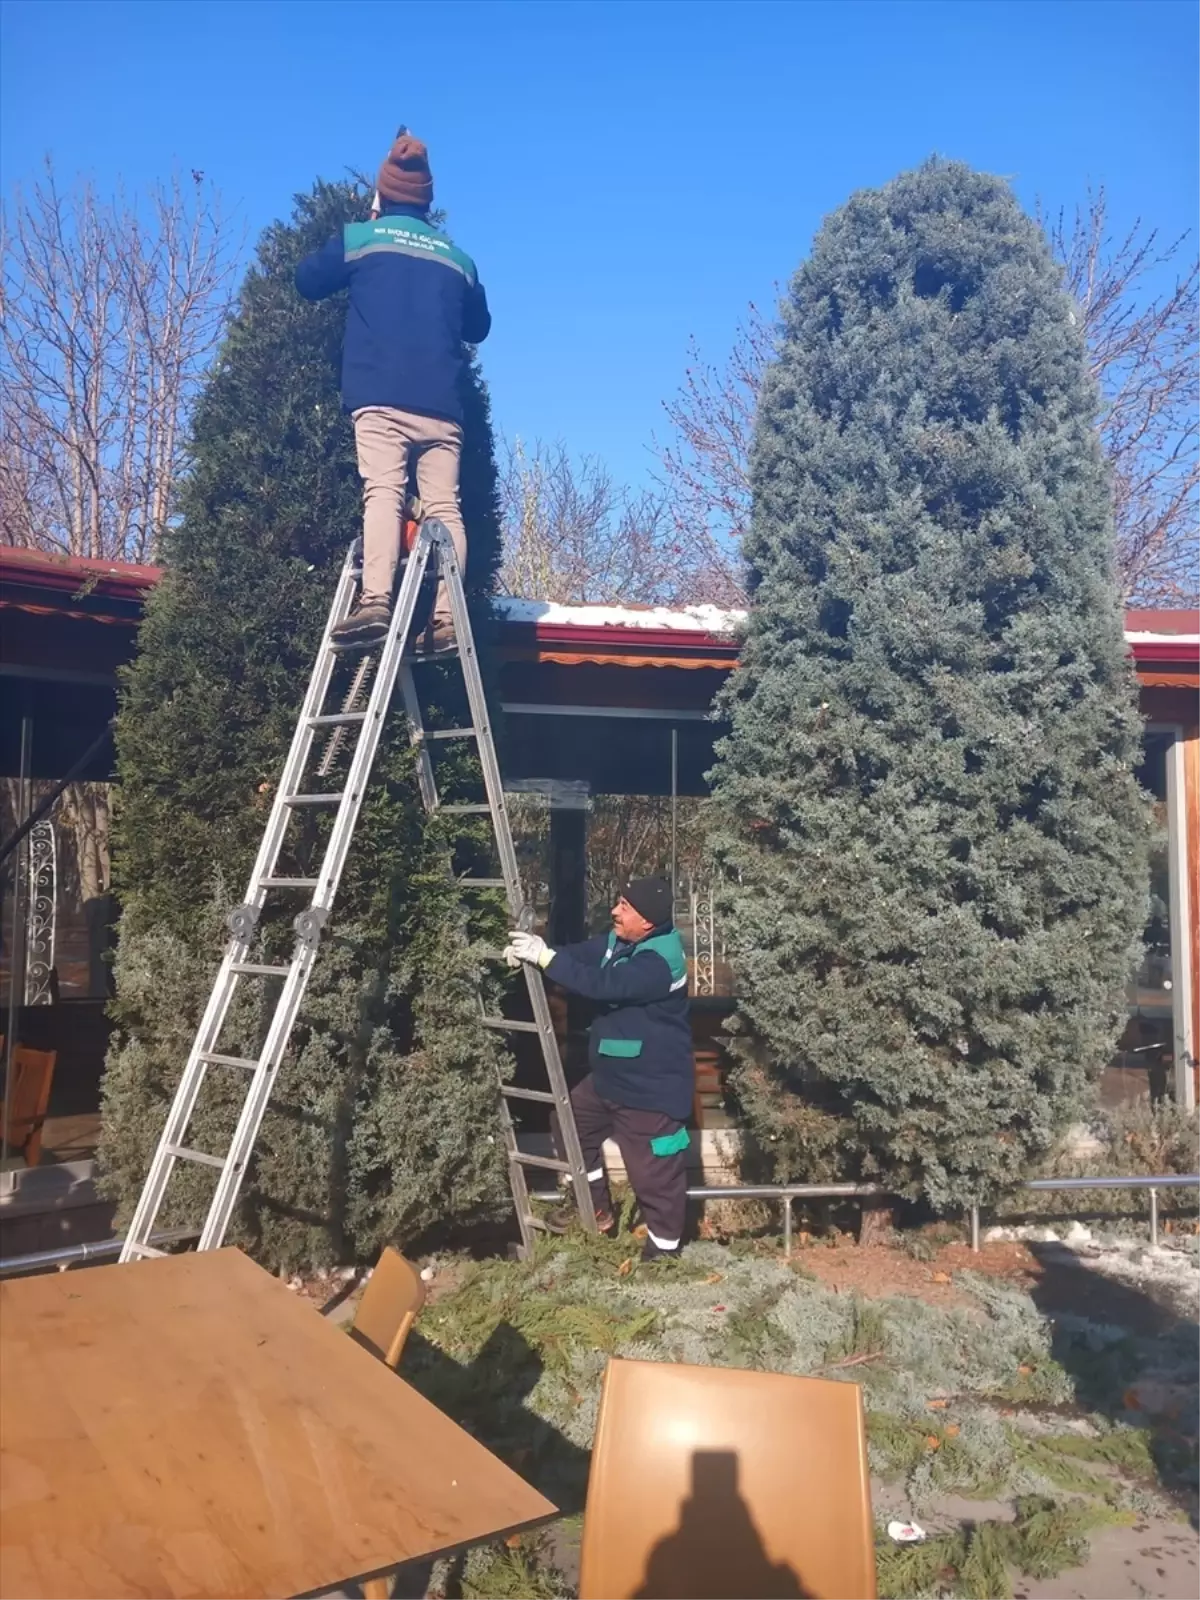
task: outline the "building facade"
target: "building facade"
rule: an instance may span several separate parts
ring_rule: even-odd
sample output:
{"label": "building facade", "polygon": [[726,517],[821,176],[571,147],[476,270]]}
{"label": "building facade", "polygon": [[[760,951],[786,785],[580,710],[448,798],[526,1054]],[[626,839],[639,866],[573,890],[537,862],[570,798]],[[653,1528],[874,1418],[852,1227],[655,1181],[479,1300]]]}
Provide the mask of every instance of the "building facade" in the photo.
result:
{"label": "building facade", "polygon": [[[696,1120],[707,1127],[723,1124],[721,1025],[736,999],[697,819],[720,728],[712,719],[713,696],[737,663],[736,615],[705,607],[676,610],[582,607],[501,598],[497,603],[502,760],[528,899],[551,943],[576,939],[608,926],[607,911],[621,882],[638,873],[665,871],[676,885],[676,919],[687,946],[699,1075]],[[115,911],[109,885],[108,810],[114,771],[109,725],[116,710],[119,668],[133,657],[144,596],[159,578],[158,569],[62,558],[0,546],[0,852],[0,1026],[8,1062],[14,1043],[57,1052],[40,1161],[84,1170],[94,1151],[107,1029],[108,961]],[[1147,1094],[1194,1105],[1200,998],[1200,741],[1196,725],[1200,676],[1200,613],[1129,612],[1127,630],[1146,728],[1142,782],[1154,797],[1158,822],[1144,960],[1129,982],[1129,1025],[1101,1086],[1110,1103]],[[578,1050],[585,1018],[560,998],[555,1017],[570,1061]],[[4,1159],[11,1177],[25,1162],[5,1139]],[[41,802],[61,789],[43,817]]]}

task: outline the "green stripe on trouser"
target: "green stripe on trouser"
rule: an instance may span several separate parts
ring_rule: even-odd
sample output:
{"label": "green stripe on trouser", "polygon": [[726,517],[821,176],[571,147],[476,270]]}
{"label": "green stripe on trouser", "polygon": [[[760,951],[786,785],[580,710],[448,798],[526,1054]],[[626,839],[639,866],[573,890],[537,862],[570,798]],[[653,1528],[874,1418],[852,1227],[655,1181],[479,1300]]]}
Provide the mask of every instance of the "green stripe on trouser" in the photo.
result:
{"label": "green stripe on trouser", "polygon": [[657,1136],[650,1139],[650,1149],[655,1156],[666,1157],[686,1150],[690,1144],[690,1135],[687,1128],[680,1128],[675,1133]]}
{"label": "green stripe on trouser", "polygon": [[640,1040],[608,1037],[600,1040],[597,1047],[598,1054],[606,1057],[622,1059],[631,1059],[639,1057],[642,1053],[644,1041]]}

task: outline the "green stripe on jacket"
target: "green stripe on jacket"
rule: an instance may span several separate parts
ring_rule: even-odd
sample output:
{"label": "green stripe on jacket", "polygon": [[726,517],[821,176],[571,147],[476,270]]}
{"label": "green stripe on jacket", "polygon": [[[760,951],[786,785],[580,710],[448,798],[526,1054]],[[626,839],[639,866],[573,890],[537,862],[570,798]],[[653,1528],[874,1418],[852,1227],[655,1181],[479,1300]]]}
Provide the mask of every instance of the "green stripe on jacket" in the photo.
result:
{"label": "green stripe on jacket", "polygon": [[405,216],[383,216],[373,221],[345,224],[343,236],[345,258],[348,263],[376,253],[397,253],[438,262],[460,272],[473,287],[477,280],[477,273],[473,260],[430,224],[419,219]]}

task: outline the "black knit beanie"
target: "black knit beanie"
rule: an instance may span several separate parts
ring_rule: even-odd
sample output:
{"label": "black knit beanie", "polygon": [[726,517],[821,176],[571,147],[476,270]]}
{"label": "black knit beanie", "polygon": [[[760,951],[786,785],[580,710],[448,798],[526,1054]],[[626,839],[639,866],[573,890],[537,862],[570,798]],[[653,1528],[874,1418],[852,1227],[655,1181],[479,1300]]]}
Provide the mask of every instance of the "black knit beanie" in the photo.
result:
{"label": "black knit beanie", "polygon": [[671,886],[664,877],[644,877],[631,880],[622,890],[622,897],[641,915],[654,926],[671,922],[673,917],[673,895]]}

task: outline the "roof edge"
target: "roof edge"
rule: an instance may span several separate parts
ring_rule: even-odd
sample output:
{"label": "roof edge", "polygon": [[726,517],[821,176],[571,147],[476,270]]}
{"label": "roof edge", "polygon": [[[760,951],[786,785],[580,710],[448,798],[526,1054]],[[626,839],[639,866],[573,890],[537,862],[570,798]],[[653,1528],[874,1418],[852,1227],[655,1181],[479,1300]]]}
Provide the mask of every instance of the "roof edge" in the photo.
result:
{"label": "roof edge", "polygon": [[[522,637],[531,645],[603,649],[613,657],[630,648],[636,653],[711,655],[714,665],[732,664],[738,653],[738,632],[746,612],[704,604],[685,607],[570,605],[498,595],[493,598],[505,635],[515,642]],[[139,601],[162,579],[164,567],[45,552],[24,547],[0,545],[0,582],[72,593],[92,593],[115,599]],[[1189,666],[1200,661],[1200,610],[1131,608],[1125,614],[1125,637],[1136,662]]]}

